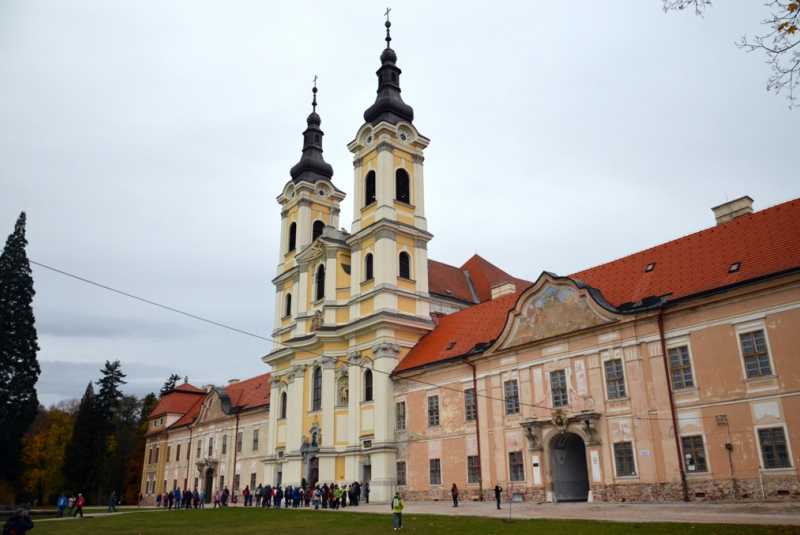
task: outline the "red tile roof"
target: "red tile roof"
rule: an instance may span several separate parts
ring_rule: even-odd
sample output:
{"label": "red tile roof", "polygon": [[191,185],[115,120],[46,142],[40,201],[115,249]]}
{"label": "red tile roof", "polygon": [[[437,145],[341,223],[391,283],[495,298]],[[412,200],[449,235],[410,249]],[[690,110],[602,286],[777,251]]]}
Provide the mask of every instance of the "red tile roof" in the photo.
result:
{"label": "red tile roof", "polygon": [[192,423],[197,417],[202,406],[203,402],[206,398],[206,396],[199,396],[196,401],[179,420],[174,423],[170,426],[170,429],[180,427]]}
{"label": "red tile roof", "polygon": [[486,302],[492,300],[492,295],[491,288],[507,282],[511,282],[515,283],[517,291],[521,291],[529,286],[530,282],[515,278],[476,254],[460,268],[468,271],[472,280],[475,289],[481,302]]}
{"label": "red tile roof", "polygon": [[463,310],[440,318],[438,326],[423,337],[398,365],[394,371],[398,372],[442,361],[466,354],[474,348],[476,344],[488,342],[496,338],[504,327],[509,310],[513,307],[521,292],[517,292]]}
{"label": "red tile roof", "polygon": [[[603,265],[569,275],[601,290],[605,298],[616,307],[627,302],[635,302],[652,295],[660,296],[672,293],[670,301],[784,271],[788,269],[800,267],[800,198],[666,243]],[[728,273],[734,262],[741,262],[738,272]],[[644,271],[649,263],[656,263],[651,272]]]}
{"label": "red tile roof", "polygon": [[237,407],[241,410],[246,410],[262,406],[268,405],[270,401],[270,395],[271,385],[269,381],[270,377],[270,372],[247,380],[239,382],[224,388],[231,400],[232,407]]}
{"label": "red tile roof", "polygon": [[[659,296],[669,294],[672,301],[800,267],[800,200],[795,200],[728,222],[597,267],[572,274],[570,278],[579,279],[600,290],[608,301],[615,306],[654,295]],[[519,292],[442,317],[434,330],[423,336],[396,368],[397,372],[444,361],[468,352],[478,344],[495,340],[504,328],[508,312],[515,304]],[[740,262],[739,271],[729,274],[731,263]],[[652,271],[644,271],[649,263],[656,263]],[[481,272],[491,274],[492,270],[483,266]],[[476,263],[475,256],[465,266]]]}
{"label": "red tile roof", "polygon": [[174,414],[185,414],[195,403],[198,399],[202,399],[206,392],[193,386],[194,392],[187,389],[182,390],[178,388],[172,390],[164,394],[161,398],[156,408],[150,414],[147,418],[152,418],[169,413]]}
{"label": "red tile roof", "polygon": [[[429,259],[428,268],[429,293],[455,298],[470,303],[491,301],[491,288],[506,282],[515,282],[518,291],[528,286],[530,282],[515,278],[476,254],[471,258],[460,268]],[[472,282],[472,288],[470,285],[470,278]],[[478,297],[477,302],[474,295]]]}

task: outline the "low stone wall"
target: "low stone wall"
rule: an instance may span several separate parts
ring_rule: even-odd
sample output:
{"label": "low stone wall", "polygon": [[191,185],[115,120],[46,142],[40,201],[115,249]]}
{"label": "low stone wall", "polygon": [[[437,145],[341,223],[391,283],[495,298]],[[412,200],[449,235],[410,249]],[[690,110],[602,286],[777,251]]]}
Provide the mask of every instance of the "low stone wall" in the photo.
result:
{"label": "low stone wall", "polygon": [[[800,476],[789,475],[785,476],[764,476],[762,493],[762,482],[759,478],[737,479],[735,488],[732,480],[687,480],[687,486],[690,501],[734,501],[738,491],[738,500],[762,501],[765,497],[768,500],[800,500]],[[681,484],[677,481],[668,483],[634,483],[607,485],[595,485],[591,487],[594,501],[603,502],[632,503],[679,502],[684,500]],[[452,498],[449,489],[442,489],[401,491],[402,498],[407,501],[434,501],[451,502]],[[501,497],[503,503],[513,500],[513,494],[522,494],[525,502],[547,502],[547,493],[543,487],[520,487],[511,489],[505,488]],[[479,490],[474,488],[460,489],[459,496],[460,501],[478,501]],[[483,490],[483,501],[495,501],[493,488]]]}

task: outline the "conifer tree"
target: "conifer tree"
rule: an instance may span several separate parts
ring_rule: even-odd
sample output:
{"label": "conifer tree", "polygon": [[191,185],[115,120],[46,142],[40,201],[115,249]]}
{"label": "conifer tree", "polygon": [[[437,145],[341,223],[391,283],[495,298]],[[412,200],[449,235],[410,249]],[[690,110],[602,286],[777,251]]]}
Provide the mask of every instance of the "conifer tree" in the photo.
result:
{"label": "conifer tree", "polygon": [[115,434],[115,418],[123,396],[119,386],[127,383],[122,379],[127,376],[121,371],[121,363],[117,360],[112,363],[107,360],[101,372],[102,378],[95,383],[100,387],[95,400],[95,411],[99,428],[97,448],[95,452],[94,472],[98,503],[101,503],[104,490],[109,491],[108,486],[111,482],[111,470],[110,461],[116,456],[118,448],[117,438]]}
{"label": "conifer tree", "polygon": [[38,345],[32,302],[35,294],[30,264],[26,254],[27,241],[25,235],[26,215],[23,211],[17,220],[14,231],[8,238],[0,259],[0,478],[8,480],[17,478],[19,467],[19,458],[23,436],[36,417],[39,407],[35,385],[41,372],[37,359]]}
{"label": "conifer tree", "polygon": [[173,389],[177,386],[177,381],[180,380],[180,376],[173,373],[164,384],[160,391],[160,395],[162,395],[168,391]]}
{"label": "conifer tree", "polygon": [[87,500],[90,496],[89,491],[94,489],[96,457],[101,445],[106,440],[102,432],[102,424],[99,420],[96,408],[96,398],[92,382],[89,383],[79,407],[75,420],[72,437],[66,447],[64,469],[65,486],[74,493],[83,493]]}

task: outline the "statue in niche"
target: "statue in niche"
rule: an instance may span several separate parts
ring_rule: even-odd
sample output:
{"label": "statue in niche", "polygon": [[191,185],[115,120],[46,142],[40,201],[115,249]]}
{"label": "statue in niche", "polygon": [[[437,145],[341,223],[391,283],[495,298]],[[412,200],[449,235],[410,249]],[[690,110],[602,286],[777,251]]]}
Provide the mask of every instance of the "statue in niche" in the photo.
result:
{"label": "statue in niche", "polygon": [[346,379],[341,383],[342,385],[340,391],[340,402],[344,405],[348,403],[349,395],[349,387],[348,382]]}
{"label": "statue in niche", "polygon": [[314,331],[320,328],[324,325],[324,318],[322,310],[317,310],[314,314],[312,318],[311,325],[311,330]]}

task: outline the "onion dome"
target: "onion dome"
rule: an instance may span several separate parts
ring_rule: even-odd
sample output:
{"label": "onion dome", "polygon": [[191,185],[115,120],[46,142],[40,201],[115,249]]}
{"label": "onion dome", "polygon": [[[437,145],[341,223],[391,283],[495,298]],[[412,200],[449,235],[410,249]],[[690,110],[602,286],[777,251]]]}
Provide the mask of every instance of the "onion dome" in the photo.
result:
{"label": "onion dome", "polygon": [[316,95],[317,91],[316,82],[313,89],[312,112],[307,119],[307,129],[303,132],[304,140],[301,159],[291,170],[290,174],[293,181],[305,181],[313,183],[320,179],[331,179],[333,174],[333,167],[323,160],[322,137],[325,133],[320,129],[321,121],[320,117],[316,112]]}
{"label": "onion dome", "polygon": [[365,121],[370,123],[374,126],[381,122],[385,121],[395,125],[401,120],[412,122],[414,115],[413,108],[405,103],[400,95],[401,89],[399,83],[400,75],[402,71],[396,66],[397,56],[394,50],[390,46],[390,31],[391,23],[387,20],[385,24],[387,33],[386,38],[387,45],[380,58],[382,65],[376,73],[379,81],[376,102],[366,110],[364,114]]}

